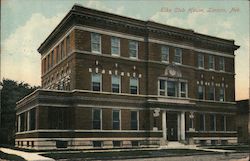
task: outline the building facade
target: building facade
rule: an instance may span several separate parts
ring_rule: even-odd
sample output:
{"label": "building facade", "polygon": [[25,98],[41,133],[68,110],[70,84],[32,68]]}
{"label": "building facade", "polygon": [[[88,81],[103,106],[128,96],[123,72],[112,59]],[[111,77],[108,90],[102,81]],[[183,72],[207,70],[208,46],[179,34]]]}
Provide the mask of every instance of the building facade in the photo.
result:
{"label": "building facade", "polygon": [[151,147],[166,145],[171,141],[178,141],[184,144],[224,144],[237,143],[237,134],[235,122],[236,113],[235,92],[235,86],[234,51],[240,47],[235,45],[233,40],[227,40],[197,33],[192,30],[188,30],[165,25],[149,21],[143,21],[74,5],[61,22],[41,45],[38,50],[41,55],[41,70],[42,88],[24,98],[17,103],[17,123],[16,146],[21,147],[39,149],[68,148],[84,149],[95,148]]}

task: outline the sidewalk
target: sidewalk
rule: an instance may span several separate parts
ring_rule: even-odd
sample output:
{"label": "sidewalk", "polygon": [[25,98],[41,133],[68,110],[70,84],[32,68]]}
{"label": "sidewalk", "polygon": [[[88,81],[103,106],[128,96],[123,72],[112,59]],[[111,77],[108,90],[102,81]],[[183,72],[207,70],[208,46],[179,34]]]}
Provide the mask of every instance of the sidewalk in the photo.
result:
{"label": "sidewalk", "polygon": [[7,148],[0,148],[0,152],[1,151],[8,154],[13,154],[21,157],[28,161],[53,161],[55,160],[47,157],[44,157],[38,154],[39,153],[26,152],[15,150]]}

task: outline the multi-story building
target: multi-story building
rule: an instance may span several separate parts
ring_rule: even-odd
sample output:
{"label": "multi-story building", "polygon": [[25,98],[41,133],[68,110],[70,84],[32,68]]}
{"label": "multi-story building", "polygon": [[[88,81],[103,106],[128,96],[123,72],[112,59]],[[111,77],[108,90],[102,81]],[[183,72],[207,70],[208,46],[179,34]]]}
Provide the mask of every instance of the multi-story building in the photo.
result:
{"label": "multi-story building", "polygon": [[177,141],[187,144],[222,144],[237,143],[237,134],[235,124],[236,109],[235,96],[235,86],[234,51],[239,48],[233,41],[201,34],[194,31],[161,24],[150,21],[143,21],[74,5],[70,11],[42,44],[38,50],[41,55],[41,70],[42,88],[25,97],[17,103],[17,123],[16,146],[28,148],[45,149],[65,147],[70,148],[98,148],[129,147],[138,146],[143,147],[167,145],[171,141]]}

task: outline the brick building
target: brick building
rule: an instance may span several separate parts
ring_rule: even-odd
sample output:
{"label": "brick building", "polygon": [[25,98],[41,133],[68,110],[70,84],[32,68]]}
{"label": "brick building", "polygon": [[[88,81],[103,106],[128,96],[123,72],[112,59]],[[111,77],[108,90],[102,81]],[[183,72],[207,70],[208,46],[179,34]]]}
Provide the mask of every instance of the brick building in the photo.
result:
{"label": "brick building", "polygon": [[17,103],[17,122],[16,147],[43,149],[63,148],[80,148],[84,149],[93,148],[131,147],[135,146],[144,147],[167,145],[171,141],[177,141],[188,144],[224,144],[237,143],[237,135],[235,123],[236,110],[235,95],[235,86],[234,51],[240,47],[235,45],[233,40],[228,40],[197,33],[192,30],[187,30],[150,21],[143,21],[74,5],[65,17],[41,45],[38,50],[41,55],[41,70],[42,88],[25,97]]}

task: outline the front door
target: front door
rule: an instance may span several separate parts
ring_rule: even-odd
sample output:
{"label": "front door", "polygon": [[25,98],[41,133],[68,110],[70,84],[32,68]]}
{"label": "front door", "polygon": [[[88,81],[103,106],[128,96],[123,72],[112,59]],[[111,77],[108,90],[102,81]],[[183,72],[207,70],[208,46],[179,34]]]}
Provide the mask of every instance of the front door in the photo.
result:
{"label": "front door", "polygon": [[178,135],[177,126],[178,128],[177,123],[177,113],[175,113],[167,112],[167,135],[168,141],[178,141]]}

